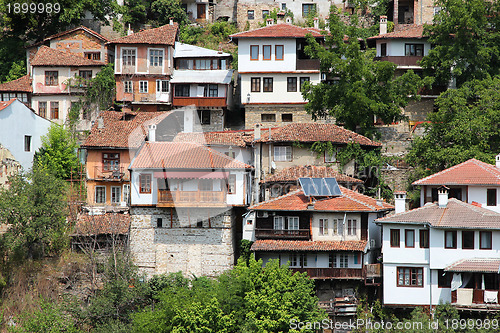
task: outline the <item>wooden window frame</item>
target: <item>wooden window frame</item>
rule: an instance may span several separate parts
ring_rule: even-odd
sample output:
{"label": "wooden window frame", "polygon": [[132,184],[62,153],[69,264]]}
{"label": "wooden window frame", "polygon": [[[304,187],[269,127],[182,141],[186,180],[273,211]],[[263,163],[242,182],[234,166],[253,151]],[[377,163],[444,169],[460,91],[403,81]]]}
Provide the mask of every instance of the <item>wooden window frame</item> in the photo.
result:
{"label": "wooden window frame", "polygon": [[[445,230],[444,233],[444,248],[447,249],[457,249],[457,231],[455,230]],[[446,239],[447,241],[447,235],[450,234],[451,234],[453,238],[453,245],[452,247],[448,247],[447,244]]]}
{"label": "wooden window frame", "polygon": [[[275,60],[279,61],[283,61],[284,59],[284,45],[275,45]],[[278,48],[281,48],[281,58],[278,58]]]}
{"label": "wooden window frame", "polygon": [[[396,283],[397,287],[422,288],[424,287],[424,272],[423,267],[399,267],[398,265],[397,270],[396,279]],[[408,285],[404,284],[404,280],[405,274],[403,271],[403,284],[400,284],[399,281],[400,274],[400,270],[406,270],[404,269],[409,269],[409,283]],[[417,284],[413,284],[411,283],[413,274],[416,274],[416,278]],[[420,271],[421,277],[421,285],[418,285],[418,278],[419,272],[417,271]],[[412,270],[416,270],[416,272],[412,272]]]}
{"label": "wooden window frame", "polygon": [[357,219],[348,219],[347,222],[347,235],[350,236],[357,236],[358,224]]}
{"label": "wooden window frame", "polygon": [[319,234],[322,235],[328,235],[329,231],[329,219],[327,218],[321,218],[318,220],[319,224]]}
{"label": "wooden window frame", "polygon": [[494,207],[497,206],[497,197],[498,193],[497,189],[487,189],[487,196],[486,205],[490,207]]}
{"label": "wooden window frame", "polygon": [[[462,233],[462,249],[467,250],[474,250],[475,246],[475,231],[469,230],[464,230],[460,233]],[[472,233],[472,247],[465,247],[464,244],[464,238],[465,240],[464,234],[466,234],[467,233]]]}
{"label": "wooden window frame", "polygon": [[[119,171],[120,167],[120,155],[119,153],[115,153],[103,152],[102,155],[102,171],[104,172],[115,171]],[[111,161],[119,161],[116,165]],[[108,155],[117,155],[117,157],[111,157]]]}
{"label": "wooden window frame", "polygon": [[[273,92],[273,77],[263,77],[263,92]],[[267,89],[266,86],[266,80],[267,82]]]}
{"label": "wooden window frame", "polygon": [[46,118],[47,116],[47,108],[48,102],[46,101],[41,101],[39,102],[38,103],[38,113],[40,117]]}
{"label": "wooden window frame", "polygon": [[58,86],[58,71],[45,71],[45,86]]}
{"label": "wooden window frame", "polygon": [[[142,80],[140,81],[139,82],[139,93],[143,93],[145,94],[149,93],[149,82],[147,81]],[[143,89],[144,87],[145,89],[145,90]]]}
{"label": "wooden window frame", "polygon": [[[117,204],[121,202],[122,190],[121,186],[111,186],[110,191],[110,203],[113,204],[113,203]],[[114,189],[118,189],[119,193],[118,199],[117,201],[113,201],[113,191]]]}
{"label": "wooden window frame", "polygon": [[259,77],[251,77],[250,84],[251,82],[251,92],[260,92],[261,90],[261,78]]}
{"label": "wooden window frame", "polygon": [[[490,231],[480,231],[479,240],[479,249],[482,250],[491,250],[492,248],[492,232]],[[489,235],[489,247],[485,247],[483,244],[483,235]]]}
{"label": "wooden window frame", "polygon": [[[293,161],[293,150],[291,145],[277,145],[273,146],[273,160],[279,162],[288,162]],[[277,150],[276,152],[277,147],[279,152],[281,149],[278,148],[282,148],[284,147],[285,149],[285,155],[284,153],[285,159],[276,159],[276,156],[281,156],[281,153],[277,154],[276,155]],[[287,150],[289,149],[290,151],[290,158],[288,158]]]}
{"label": "wooden window frame", "polygon": [[[413,229],[405,229],[405,248],[415,248],[415,230]],[[409,237],[408,236],[409,233],[412,233],[412,244],[410,247],[408,244]]]}
{"label": "wooden window frame", "polygon": [[[106,204],[106,186],[100,185],[96,185],[94,189],[94,202],[97,204]],[[97,191],[98,187],[100,189],[104,189],[103,201],[102,202],[98,202],[97,197]]]}
{"label": "wooden window frame", "polygon": [[[151,194],[152,180],[151,174],[140,174],[139,177],[139,193],[144,194]],[[149,183],[149,187],[147,186]],[[143,185],[144,183],[144,187]]]}
{"label": "wooden window frame", "polygon": [[234,174],[229,174],[227,180],[227,194],[235,194],[236,192],[236,175]]}
{"label": "wooden window frame", "polygon": [[287,77],[287,92],[297,92],[297,77]]}
{"label": "wooden window frame", "polygon": [[133,93],[133,81],[124,81],[124,93]]}
{"label": "wooden window frame", "polygon": [[[400,238],[400,233],[401,235],[400,229],[390,229],[390,246],[394,248],[400,248],[401,239]],[[397,231],[397,244],[394,244],[393,241],[393,234],[396,234]]]}
{"label": "wooden window frame", "polygon": [[50,119],[59,119],[59,102],[57,101],[51,101],[50,104]]}
{"label": "wooden window frame", "polygon": [[24,151],[27,152],[31,152],[32,148],[32,136],[30,135],[25,135],[24,138]]}
{"label": "wooden window frame", "polygon": [[[430,237],[429,239],[430,234],[428,229],[420,229],[419,232],[419,244],[420,248],[429,248],[430,246]],[[422,240],[425,236],[422,235],[426,234],[427,235],[426,238],[427,244],[424,244]]]}
{"label": "wooden window frame", "polygon": [[[264,45],[262,46],[263,50],[263,60],[271,60],[272,56],[272,46],[270,45]],[[269,51],[269,57],[266,58],[266,51],[264,50],[268,49]]]}
{"label": "wooden window frame", "polygon": [[[250,45],[250,60],[253,61],[258,61],[259,59],[259,45]],[[255,47],[257,50],[256,55],[257,53],[257,57],[256,58],[252,58],[253,51],[252,53],[252,51]]]}

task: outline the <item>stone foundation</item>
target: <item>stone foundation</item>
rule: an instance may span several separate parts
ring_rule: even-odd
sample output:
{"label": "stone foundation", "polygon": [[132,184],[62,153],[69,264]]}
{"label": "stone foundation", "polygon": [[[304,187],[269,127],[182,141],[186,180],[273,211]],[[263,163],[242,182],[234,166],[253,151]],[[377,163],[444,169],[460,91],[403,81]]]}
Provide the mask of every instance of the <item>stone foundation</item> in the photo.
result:
{"label": "stone foundation", "polygon": [[[310,123],[314,122],[319,123],[335,123],[334,118],[320,119],[313,121],[312,116],[305,111],[304,105],[245,105],[245,129],[252,129],[256,123],[262,123],[263,128],[272,127],[279,127],[292,123]],[[262,114],[274,114],[275,118],[275,121],[268,121],[270,122],[263,121]],[[285,120],[290,120],[283,117],[283,115],[291,115],[291,121],[282,121]]]}

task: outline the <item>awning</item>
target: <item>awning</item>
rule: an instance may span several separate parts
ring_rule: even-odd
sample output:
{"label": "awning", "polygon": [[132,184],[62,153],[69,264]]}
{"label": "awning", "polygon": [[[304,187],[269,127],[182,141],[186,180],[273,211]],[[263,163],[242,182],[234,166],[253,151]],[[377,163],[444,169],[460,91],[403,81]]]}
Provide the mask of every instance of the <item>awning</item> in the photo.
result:
{"label": "awning", "polygon": [[173,172],[154,172],[154,178],[175,179],[224,179],[228,177],[228,172],[219,171],[209,172],[198,171],[194,172],[190,172],[180,171],[176,172],[172,171]]}
{"label": "awning", "polygon": [[212,83],[213,84],[229,84],[231,81],[233,70],[174,70],[170,83],[173,84],[181,83],[206,84]]}

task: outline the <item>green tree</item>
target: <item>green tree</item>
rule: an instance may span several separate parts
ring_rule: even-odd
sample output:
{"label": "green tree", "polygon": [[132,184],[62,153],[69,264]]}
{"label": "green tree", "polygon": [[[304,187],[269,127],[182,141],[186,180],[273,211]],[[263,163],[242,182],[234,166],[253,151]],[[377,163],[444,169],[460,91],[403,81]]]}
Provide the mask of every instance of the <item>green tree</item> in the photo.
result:
{"label": "green tree", "polygon": [[37,168],[30,172],[13,176],[9,180],[9,189],[0,189],[0,222],[10,225],[9,229],[2,237],[2,246],[6,251],[5,256],[15,255],[21,258],[29,258],[42,257],[47,254],[56,253],[65,246],[66,214],[67,207],[65,195],[66,183],[45,170]]}
{"label": "green tree", "polygon": [[140,28],[143,24],[150,24],[156,27],[164,25],[169,23],[170,17],[181,26],[181,27],[189,23],[187,13],[182,7],[182,2],[179,0],[126,0],[124,6],[120,9],[123,16],[122,21],[126,28],[129,24],[132,28],[136,29]]}
{"label": "green tree", "polygon": [[34,162],[38,168],[44,169],[56,176],[57,178],[65,180],[70,179],[71,175],[76,173],[80,165],[77,154],[78,146],[75,139],[72,137],[71,133],[62,126],[53,123],[50,127],[47,135],[42,137],[42,146],[35,154]]}
{"label": "green tree", "polygon": [[438,111],[428,115],[427,120],[431,123],[425,124],[425,136],[415,138],[407,157],[408,162],[415,166],[427,169],[429,173],[433,173],[465,161],[471,158],[476,158],[489,163],[493,163],[495,155],[500,151],[500,95],[500,77],[480,81],[476,80],[466,83],[461,89],[451,89],[443,93],[436,101]]}
{"label": "green tree", "polygon": [[161,26],[169,23],[170,17],[181,26],[183,26],[189,23],[188,18],[186,11],[182,7],[182,2],[179,0],[157,0],[152,3],[151,8],[152,14],[152,18],[156,25]]}
{"label": "green tree", "polygon": [[[390,123],[404,119],[402,109],[412,99],[417,97],[419,88],[424,84],[417,74],[409,71],[395,79],[394,74],[397,65],[389,62],[374,61],[374,51],[363,51],[357,38],[359,29],[355,27],[344,24],[335,10],[331,11],[329,24],[330,28],[330,34],[325,36],[325,45],[321,45],[311,37],[307,38],[309,45],[304,49],[311,58],[319,58],[321,62],[321,71],[327,73],[328,77],[332,78],[332,82],[323,82],[313,85],[306,82],[303,88],[303,96],[307,102],[306,110],[316,119],[329,115],[336,118],[337,123],[342,124],[349,129],[370,137],[375,135],[374,116],[386,123]],[[349,36],[348,42],[343,41],[345,34]]]}
{"label": "green tree", "polygon": [[451,78],[455,77],[458,88],[469,80],[483,79],[500,73],[500,33],[498,29],[500,22],[499,12],[500,4],[498,0],[472,0],[468,1],[456,0],[437,0],[434,5],[441,7],[441,11],[435,16],[433,24],[425,27],[425,31],[431,44],[435,45],[423,59],[420,63],[431,75],[435,75],[438,83],[447,85]]}
{"label": "green tree", "polygon": [[26,65],[24,60],[21,61],[13,62],[5,80],[6,82],[10,81],[15,80],[25,75],[26,75]]}

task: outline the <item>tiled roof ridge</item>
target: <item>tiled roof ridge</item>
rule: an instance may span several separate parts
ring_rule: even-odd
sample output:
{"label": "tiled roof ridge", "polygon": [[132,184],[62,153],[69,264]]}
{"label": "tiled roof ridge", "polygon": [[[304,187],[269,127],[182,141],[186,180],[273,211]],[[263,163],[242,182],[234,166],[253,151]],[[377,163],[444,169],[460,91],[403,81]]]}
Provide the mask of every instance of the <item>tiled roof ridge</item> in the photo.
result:
{"label": "tiled roof ridge", "polygon": [[[259,31],[270,27],[266,25],[266,26],[250,30],[246,31],[242,31],[231,35],[229,37],[233,38],[232,37],[251,32]],[[279,24],[274,24],[271,26],[286,25],[292,26],[294,24],[284,23],[277,23]]]}
{"label": "tiled roof ridge", "polygon": [[[5,82],[0,84],[0,91],[17,91],[28,92],[32,92],[32,89],[30,81],[30,77],[29,75],[25,75],[21,77],[7,82]],[[16,84],[25,85],[27,85],[26,86],[20,89],[16,89],[9,87]],[[2,87],[8,87],[6,88],[1,89],[3,88]]]}
{"label": "tiled roof ridge", "polygon": [[[494,177],[500,180],[500,171],[499,169],[497,173],[493,172],[493,170],[497,169],[496,166],[492,165],[476,159],[475,158],[471,158],[472,162],[476,164],[476,165],[492,175]],[[496,168],[494,169],[491,168]]]}
{"label": "tiled roof ridge", "polygon": [[[426,209],[433,206],[437,205],[436,201],[432,203],[427,203],[424,205],[420,207],[415,208],[410,210],[407,210],[403,212],[388,216],[382,217],[383,218],[378,218],[377,221],[381,221],[382,222],[387,219],[392,218],[404,216],[410,213]],[[427,221],[425,222],[430,224],[430,221]]]}
{"label": "tiled roof ridge", "polygon": [[[333,177],[340,181],[345,182],[362,183],[362,180],[343,174],[337,171],[330,167],[326,166],[304,165],[292,165],[294,166],[287,167],[261,180],[260,183],[278,182],[298,180],[298,178],[305,177],[321,177],[316,174],[324,172],[325,176],[321,176],[322,178]],[[332,173],[338,176],[328,176],[328,173]],[[290,180],[285,178],[290,177]],[[310,173],[312,175],[307,175]]]}
{"label": "tiled roof ridge", "polygon": [[[379,210],[377,209],[380,209],[367,203],[363,202],[360,200],[356,199],[352,196],[347,193],[352,192],[354,192],[353,191],[346,188],[340,185],[339,184],[339,188],[340,188],[343,195],[344,196],[349,199],[365,206],[375,211]],[[381,208],[385,208],[382,206],[378,206]]]}
{"label": "tiled roof ridge", "polygon": [[262,202],[260,202],[248,208],[249,210],[256,209],[258,208],[255,206],[259,206],[265,203],[267,204],[275,201],[280,200],[286,197],[294,195],[299,195],[302,193],[303,195],[303,191],[301,189],[297,189],[295,190],[290,192],[284,195],[279,196],[275,198],[270,199]]}
{"label": "tiled roof ridge", "polygon": [[[91,66],[102,66],[106,64],[104,62],[88,59],[66,50],[58,49],[51,48],[43,44],[37,51],[31,62],[31,66],[43,66],[66,67]],[[82,62],[79,64],[55,64],[55,61],[60,61],[60,59],[55,59],[55,57],[59,57],[64,56],[66,61],[71,60]],[[51,60],[43,59],[44,55],[50,57]],[[37,63],[41,61],[41,64]]]}
{"label": "tiled roof ridge", "polygon": [[[387,39],[396,38],[394,39],[400,38],[404,39],[405,38],[411,39],[416,38],[426,38],[429,36],[424,36],[423,33],[424,24],[413,24],[409,26],[399,30],[390,32],[384,34],[380,34],[366,38],[369,40],[372,39]],[[422,29],[422,35],[418,36],[398,36],[403,33],[415,30],[419,30]]]}
{"label": "tiled roof ridge", "polygon": [[493,216],[500,215],[500,213],[498,213],[492,210],[486,209],[488,208],[481,207],[459,200],[455,198],[449,198],[448,200],[449,202],[453,202],[466,208],[474,211],[483,216]]}
{"label": "tiled roof ridge", "polygon": [[[147,35],[153,34],[159,31],[170,29],[172,26],[176,31],[172,37],[174,41],[170,42],[161,41],[163,42],[157,44],[162,44],[171,45],[175,46],[177,31],[178,33],[179,26],[177,22],[171,24],[168,23],[164,25],[154,28],[146,29],[142,29],[129,35],[124,36],[116,38],[105,44],[118,44],[122,43],[139,44],[156,44],[150,41],[146,41],[134,40],[145,36],[140,36],[143,35],[150,37]],[[129,40],[133,40],[132,42]]]}
{"label": "tiled roof ridge", "polygon": [[[303,27],[288,23],[276,23],[278,24],[267,25],[263,27],[258,28],[246,31],[243,31],[233,34],[228,37],[232,38],[234,37],[238,38],[242,35],[258,32],[264,30],[268,30],[279,27],[284,26],[286,26],[296,28],[302,30],[306,32],[306,34],[308,33],[322,35],[318,31],[313,28]],[[271,38],[273,37],[262,37],[260,36],[256,38]],[[256,37],[246,37],[249,38],[254,38]],[[293,37],[291,38],[297,38],[295,37],[291,36]]]}
{"label": "tiled roof ridge", "polygon": [[68,34],[81,29],[84,30],[90,34],[94,35],[99,38],[105,41],[105,42],[109,42],[109,39],[100,34],[93,30],[85,26],[81,25],[74,28],[61,32],[52,35],[47,37],[40,41],[28,46],[28,48],[34,47],[42,44],[55,38],[57,38],[66,34]]}

